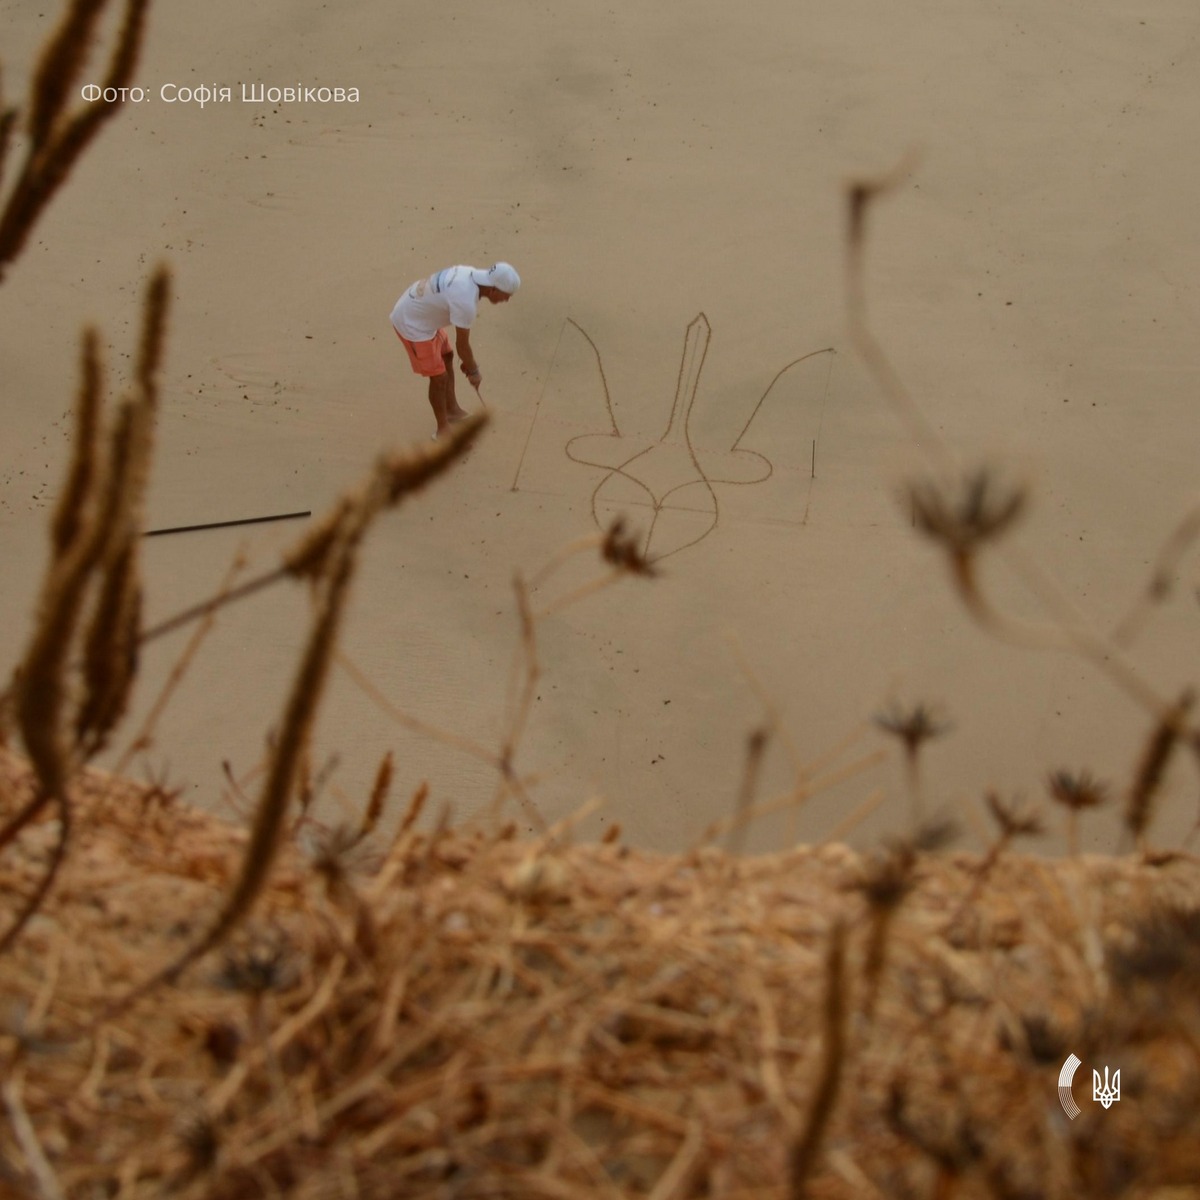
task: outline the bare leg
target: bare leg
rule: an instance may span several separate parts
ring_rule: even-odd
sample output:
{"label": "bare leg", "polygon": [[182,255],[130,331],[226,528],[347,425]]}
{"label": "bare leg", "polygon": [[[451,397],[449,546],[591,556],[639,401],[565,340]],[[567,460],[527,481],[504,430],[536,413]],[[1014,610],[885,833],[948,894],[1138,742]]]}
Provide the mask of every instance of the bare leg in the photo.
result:
{"label": "bare leg", "polygon": [[447,381],[453,387],[453,380],[448,372],[440,375],[429,377],[429,400],[434,413],[437,424],[435,436],[440,436],[449,426],[447,414]]}
{"label": "bare leg", "polygon": [[464,418],[469,414],[458,404],[455,391],[455,382],[453,370],[453,354],[442,355],[446,368],[447,392],[445,409],[447,420],[451,423]]}

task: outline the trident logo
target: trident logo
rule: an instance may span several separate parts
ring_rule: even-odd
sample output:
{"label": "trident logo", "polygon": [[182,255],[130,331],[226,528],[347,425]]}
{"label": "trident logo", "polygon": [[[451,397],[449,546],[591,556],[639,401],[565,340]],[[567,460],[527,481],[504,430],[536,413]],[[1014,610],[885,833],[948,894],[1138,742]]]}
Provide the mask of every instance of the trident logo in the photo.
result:
{"label": "trident logo", "polygon": [[[1075,1101],[1071,1090],[1074,1076],[1077,1069],[1081,1064],[1081,1060],[1074,1054],[1070,1054],[1060,1069],[1058,1090],[1060,1102],[1068,1117],[1072,1120],[1079,1116],[1081,1111]],[[1093,1068],[1093,1100],[1099,1102],[1107,1111],[1115,1101],[1120,1101],[1120,1068],[1113,1071],[1110,1078],[1110,1068],[1105,1065],[1103,1080],[1098,1069]]]}
{"label": "trident logo", "polygon": [[1112,1103],[1120,1100],[1120,1068],[1113,1072],[1111,1082],[1109,1078],[1109,1067],[1105,1065],[1103,1083],[1101,1081],[1099,1070],[1093,1068],[1093,1100],[1100,1102],[1106,1110],[1111,1107]]}

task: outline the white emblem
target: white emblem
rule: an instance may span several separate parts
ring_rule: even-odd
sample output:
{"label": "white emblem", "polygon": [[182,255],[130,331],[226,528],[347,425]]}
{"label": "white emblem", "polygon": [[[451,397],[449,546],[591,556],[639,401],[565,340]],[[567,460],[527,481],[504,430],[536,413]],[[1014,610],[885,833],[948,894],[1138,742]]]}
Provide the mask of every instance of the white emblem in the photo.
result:
{"label": "white emblem", "polygon": [[1105,1065],[1103,1084],[1098,1069],[1093,1069],[1093,1099],[1100,1102],[1106,1110],[1111,1107],[1112,1103],[1120,1100],[1120,1067],[1112,1073],[1111,1083],[1109,1077],[1109,1067]]}

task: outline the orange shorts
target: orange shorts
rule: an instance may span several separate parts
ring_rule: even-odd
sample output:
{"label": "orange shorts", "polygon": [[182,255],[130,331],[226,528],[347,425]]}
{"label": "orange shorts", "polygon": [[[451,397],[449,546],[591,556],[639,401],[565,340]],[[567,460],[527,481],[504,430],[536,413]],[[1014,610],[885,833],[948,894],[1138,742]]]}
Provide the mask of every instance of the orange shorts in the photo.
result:
{"label": "orange shorts", "polygon": [[394,330],[406,349],[414,372],[421,376],[430,377],[444,374],[446,370],[445,359],[453,356],[449,341],[444,329],[439,329],[435,337],[427,341],[415,342],[410,341]]}

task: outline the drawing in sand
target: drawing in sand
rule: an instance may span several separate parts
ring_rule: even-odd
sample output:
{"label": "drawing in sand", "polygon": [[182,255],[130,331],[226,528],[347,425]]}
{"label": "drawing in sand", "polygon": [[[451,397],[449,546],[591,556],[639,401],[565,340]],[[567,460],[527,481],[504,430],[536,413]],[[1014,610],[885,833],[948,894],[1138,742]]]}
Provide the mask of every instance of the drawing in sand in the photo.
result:
{"label": "drawing in sand", "polygon": [[[707,316],[701,311],[687,326],[676,385],[664,433],[653,441],[621,433],[600,353],[595,341],[579,323],[569,317],[565,319],[554,358],[557,362],[563,335],[569,331],[582,338],[590,349],[610,429],[604,433],[579,433],[567,439],[563,451],[571,462],[605,472],[592,489],[590,500],[591,514],[597,528],[604,529],[616,513],[628,507],[651,509],[641,551],[650,561],[659,561],[696,545],[718,527],[721,509],[718,487],[764,484],[775,472],[775,463],[764,453],[743,445],[776,385],[791,368],[823,354],[831,357],[820,399],[822,409],[827,395],[834,351],[831,346],[802,355],[780,369],[754,405],[746,421],[718,463],[713,463],[716,453],[695,445],[691,428],[693,409],[713,332]],[[525,459],[542,406],[539,399],[512,486],[516,491],[525,468]]]}

